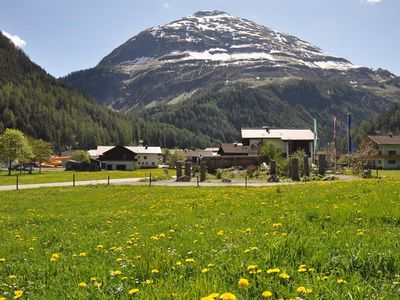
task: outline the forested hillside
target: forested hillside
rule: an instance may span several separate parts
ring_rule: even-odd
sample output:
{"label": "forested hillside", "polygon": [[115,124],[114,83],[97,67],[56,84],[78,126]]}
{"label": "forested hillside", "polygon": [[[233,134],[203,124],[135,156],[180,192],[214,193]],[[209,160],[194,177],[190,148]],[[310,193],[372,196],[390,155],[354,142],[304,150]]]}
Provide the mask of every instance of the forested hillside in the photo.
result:
{"label": "forested hillside", "polygon": [[16,128],[35,138],[41,138],[52,143],[55,148],[61,150],[68,146],[76,148],[90,148],[99,144],[122,143],[130,143],[132,139],[132,126],[129,119],[119,114],[114,113],[90,100],[81,93],[65,85],[49,75],[26,56],[23,51],[18,49],[4,36],[0,32],[0,132],[7,128]]}
{"label": "forested hillside", "polygon": [[383,110],[389,109],[392,104],[366,91],[356,89],[343,83],[320,80],[293,80],[284,82],[274,83],[256,88],[243,84],[229,85],[221,84],[198,93],[183,102],[172,105],[160,105],[137,112],[147,120],[154,122],[168,123],[180,128],[184,128],[192,132],[205,133],[215,140],[231,142],[240,140],[240,128],[245,127],[256,127],[267,126],[279,128],[308,128],[313,129],[313,118],[317,119],[319,126],[319,135],[322,146],[331,141],[333,133],[333,115],[338,118],[338,137],[346,136],[347,113],[352,112],[355,125],[359,125],[359,120],[364,120],[376,115]]}
{"label": "forested hillside", "polygon": [[358,127],[354,131],[354,135],[353,133],[355,143],[359,143],[368,135],[385,135],[391,133],[396,134],[400,134],[400,104],[395,104],[392,108],[376,117],[364,122]]}

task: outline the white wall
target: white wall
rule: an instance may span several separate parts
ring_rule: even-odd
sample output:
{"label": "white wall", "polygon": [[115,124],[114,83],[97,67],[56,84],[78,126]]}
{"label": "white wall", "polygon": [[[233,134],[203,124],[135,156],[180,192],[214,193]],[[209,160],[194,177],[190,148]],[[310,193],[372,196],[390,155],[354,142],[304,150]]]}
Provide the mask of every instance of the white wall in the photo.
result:
{"label": "white wall", "polygon": [[127,171],[131,171],[135,169],[136,169],[135,164],[135,162],[129,161],[107,161],[105,162],[106,166],[106,170],[109,170],[109,167],[107,166],[111,165],[112,166],[111,170],[117,170],[117,165],[125,165]]}
{"label": "white wall", "polygon": [[151,168],[158,167],[160,160],[161,162],[162,156],[161,154],[149,154],[137,153],[136,159],[137,157],[137,167],[140,168]]}

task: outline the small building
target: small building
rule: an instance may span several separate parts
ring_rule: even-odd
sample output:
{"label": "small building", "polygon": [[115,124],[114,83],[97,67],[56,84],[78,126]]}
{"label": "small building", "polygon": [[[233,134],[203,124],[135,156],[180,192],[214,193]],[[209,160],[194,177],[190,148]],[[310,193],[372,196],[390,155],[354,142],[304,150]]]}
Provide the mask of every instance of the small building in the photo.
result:
{"label": "small building", "polygon": [[137,154],[137,164],[138,168],[153,168],[158,167],[162,160],[162,152],[161,147],[155,146],[157,147],[143,146],[127,146],[126,148],[133,152]]}
{"label": "small building", "polygon": [[107,170],[124,170],[129,171],[133,170],[137,168],[137,157],[136,159],[137,154],[124,146],[115,146],[110,149],[99,155],[99,159],[102,163],[102,168],[105,168]]}
{"label": "small building", "polygon": [[315,134],[309,129],[280,129],[258,128],[243,128],[241,131],[242,141],[243,145],[249,147],[249,155],[257,155],[259,150],[262,145],[268,142],[274,142],[281,150],[287,156],[299,150],[303,150],[307,155],[312,156],[314,155],[314,142]]}
{"label": "small building", "polygon": [[379,153],[372,158],[373,167],[381,169],[400,169],[400,136],[388,135],[371,135],[367,137],[374,143]]}
{"label": "small building", "polygon": [[[98,146],[97,149],[93,149],[88,151],[88,153],[91,159],[99,160],[101,161],[102,169],[113,170],[120,170],[124,168],[123,165],[125,165],[125,170],[132,170],[136,168],[153,168],[158,166],[162,159],[162,151],[160,147],[138,146]],[[124,160],[126,157],[130,157],[129,162]],[[133,160],[131,153],[136,154]],[[112,154],[112,157],[109,156]]]}
{"label": "small building", "polygon": [[213,151],[205,149],[206,150],[189,150],[185,152],[186,161],[187,160],[188,160],[194,163],[199,163],[206,157],[211,157],[217,155]]}
{"label": "small building", "polygon": [[221,144],[221,145],[218,151],[218,154],[222,156],[247,156],[249,155],[249,151],[248,147],[246,147],[241,143],[235,143],[229,144],[231,143],[224,143],[226,144]]}

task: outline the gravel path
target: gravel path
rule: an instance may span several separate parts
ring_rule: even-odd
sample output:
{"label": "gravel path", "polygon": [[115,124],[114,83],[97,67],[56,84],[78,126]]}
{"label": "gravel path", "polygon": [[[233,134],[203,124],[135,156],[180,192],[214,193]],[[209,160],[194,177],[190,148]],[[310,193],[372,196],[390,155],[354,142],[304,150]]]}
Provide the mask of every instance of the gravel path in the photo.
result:
{"label": "gravel path", "polygon": [[[220,180],[210,180],[208,181],[199,183],[199,186],[215,187],[228,186],[245,186],[245,180],[233,180],[229,183],[225,183]],[[59,182],[55,183],[51,183],[29,184],[19,185],[19,189],[28,189],[50,187],[69,187],[73,186],[73,182]],[[115,185],[149,185],[149,182],[143,181],[145,178],[125,178],[121,179],[110,179],[110,184]],[[197,181],[185,182],[176,182],[172,179],[167,181],[156,181],[151,183],[152,186],[163,186],[186,187],[193,187],[197,186]],[[282,185],[305,184],[305,182],[287,182],[271,183],[264,181],[251,181],[246,182],[248,187],[277,186]],[[76,186],[82,186],[102,184],[108,184],[107,179],[105,180],[98,180],[78,181],[74,182]],[[340,180],[354,180],[359,178],[359,177],[347,175],[335,175]],[[16,185],[9,185],[7,186],[0,186],[0,191],[5,191],[16,190]]]}

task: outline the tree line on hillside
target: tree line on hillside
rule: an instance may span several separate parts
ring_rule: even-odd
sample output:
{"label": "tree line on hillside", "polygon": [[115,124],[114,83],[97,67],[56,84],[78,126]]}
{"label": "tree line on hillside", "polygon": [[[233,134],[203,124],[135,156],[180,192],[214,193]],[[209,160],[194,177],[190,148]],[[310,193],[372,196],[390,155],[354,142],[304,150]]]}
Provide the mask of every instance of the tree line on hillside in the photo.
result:
{"label": "tree line on hillside", "polygon": [[400,104],[394,104],[392,108],[376,117],[361,123],[360,126],[356,127],[354,131],[353,136],[354,141],[358,144],[362,143],[367,135],[386,135],[390,133],[396,134],[400,134]]}

